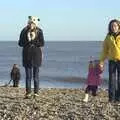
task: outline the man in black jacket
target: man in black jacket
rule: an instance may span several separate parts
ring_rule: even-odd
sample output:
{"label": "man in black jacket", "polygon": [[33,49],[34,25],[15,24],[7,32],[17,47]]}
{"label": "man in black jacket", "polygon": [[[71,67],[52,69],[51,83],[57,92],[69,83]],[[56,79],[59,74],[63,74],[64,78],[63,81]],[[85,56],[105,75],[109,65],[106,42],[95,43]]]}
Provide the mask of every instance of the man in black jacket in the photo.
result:
{"label": "man in black jacket", "polygon": [[18,43],[20,47],[23,47],[23,66],[25,67],[26,79],[26,96],[27,98],[31,97],[31,80],[33,75],[34,85],[34,96],[38,96],[39,86],[39,67],[41,66],[42,58],[42,48],[40,48],[44,46],[44,39],[42,29],[40,29],[37,25],[37,23],[39,20],[37,17],[29,16],[28,24],[21,32],[19,40],[19,43]]}

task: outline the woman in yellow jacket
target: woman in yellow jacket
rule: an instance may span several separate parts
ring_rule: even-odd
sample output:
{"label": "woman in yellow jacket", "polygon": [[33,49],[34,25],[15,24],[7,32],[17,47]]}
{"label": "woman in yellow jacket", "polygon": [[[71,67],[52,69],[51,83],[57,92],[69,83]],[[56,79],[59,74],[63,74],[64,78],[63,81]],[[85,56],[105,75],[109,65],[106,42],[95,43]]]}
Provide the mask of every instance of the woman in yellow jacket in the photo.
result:
{"label": "woman in yellow jacket", "polygon": [[111,20],[108,27],[108,33],[105,39],[103,44],[103,48],[102,53],[100,59],[100,64],[102,68],[104,64],[104,60],[107,59],[108,59],[109,63],[109,92],[108,90],[109,96],[109,101],[112,102],[120,101],[120,24],[118,20],[114,19],[115,20]]}

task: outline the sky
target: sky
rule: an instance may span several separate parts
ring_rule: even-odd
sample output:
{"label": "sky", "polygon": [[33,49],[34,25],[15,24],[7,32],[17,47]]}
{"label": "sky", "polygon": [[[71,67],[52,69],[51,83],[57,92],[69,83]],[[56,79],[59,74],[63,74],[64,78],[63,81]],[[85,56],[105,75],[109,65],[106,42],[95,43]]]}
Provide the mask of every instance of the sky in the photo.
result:
{"label": "sky", "polygon": [[0,3],[0,11],[1,15],[0,24],[0,41],[18,41],[19,39],[19,35],[21,31],[27,24],[28,16],[36,16],[40,18],[40,22],[39,27],[43,29],[44,37],[45,37],[45,41],[103,41],[107,32],[109,21],[112,19],[120,19],[120,0],[1,0]]}

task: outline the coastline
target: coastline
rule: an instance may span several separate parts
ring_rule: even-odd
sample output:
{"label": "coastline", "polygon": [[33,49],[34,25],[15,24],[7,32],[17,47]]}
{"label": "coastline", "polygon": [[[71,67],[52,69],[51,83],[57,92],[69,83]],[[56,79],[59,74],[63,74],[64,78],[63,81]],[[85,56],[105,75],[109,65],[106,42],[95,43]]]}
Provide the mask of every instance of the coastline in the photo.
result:
{"label": "coastline", "polygon": [[[85,88],[86,84],[85,85],[86,81],[86,78],[82,77],[77,77],[71,76],[73,77],[54,77],[46,78],[42,77],[44,78],[41,77],[39,82],[40,84],[40,88],[68,88],[68,89],[72,88],[77,89],[75,88],[80,89],[81,89]],[[102,82],[101,86],[99,86],[99,88],[106,89],[108,89],[108,79],[103,79]],[[20,80],[20,86],[18,87],[22,88],[25,88],[25,80]],[[1,83],[1,86],[5,86],[5,84],[6,84],[10,81],[8,81],[4,83]],[[32,83],[31,84],[33,89],[34,85],[33,87],[34,83],[32,79]],[[9,85],[12,85],[12,81],[11,84]]]}
{"label": "coastline", "polygon": [[108,95],[106,90],[100,89],[97,95],[94,99],[91,95],[88,103],[84,103],[83,101],[84,95],[84,90],[82,89],[75,89],[69,88],[71,89],[47,88],[43,88],[39,90],[39,97],[35,98],[27,99],[24,98],[25,92],[25,88],[2,87],[1,87],[0,88],[0,119],[3,120],[9,119],[13,120],[40,120],[69,120],[67,119],[74,120],[95,120],[93,119],[100,120],[116,120],[120,119],[120,103],[109,103],[108,100]]}

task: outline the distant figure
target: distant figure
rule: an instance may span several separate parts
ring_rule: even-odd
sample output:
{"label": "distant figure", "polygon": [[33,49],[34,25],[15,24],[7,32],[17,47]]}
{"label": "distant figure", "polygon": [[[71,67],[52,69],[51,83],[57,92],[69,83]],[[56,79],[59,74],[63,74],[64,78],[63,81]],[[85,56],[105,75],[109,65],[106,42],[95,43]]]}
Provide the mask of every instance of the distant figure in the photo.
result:
{"label": "distant figure", "polygon": [[25,26],[21,32],[19,40],[19,43],[18,43],[20,47],[23,47],[23,53],[22,51],[23,59],[23,65],[25,69],[26,77],[26,93],[25,97],[27,98],[31,98],[32,94],[31,93],[31,81],[33,76],[34,84],[34,96],[36,97],[40,95],[38,94],[39,88],[39,67],[41,66],[42,60],[42,48],[44,45],[44,40],[42,28],[41,30],[38,26],[38,22],[40,21],[39,18],[33,16],[29,16],[28,19],[28,23],[26,27]]}
{"label": "distant figure", "polygon": [[14,64],[12,70],[11,71],[11,75],[10,73],[11,77],[11,80],[13,80],[13,87],[19,87],[20,75],[20,70],[17,64]]}
{"label": "distant figure", "polygon": [[98,86],[101,85],[102,79],[101,78],[101,74],[103,70],[102,71],[99,64],[99,60],[90,60],[89,64],[88,75],[86,83],[87,85],[85,92],[85,97],[83,101],[86,102],[88,102],[89,94],[91,91],[92,93],[93,94],[91,95],[96,96],[96,93],[98,89]]}
{"label": "distant figure", "polygon": [[109,22],[108,28],[108,32],[103,43],[103,48],[100,58],[100,65],[102,69],[104,65],[104,61],[107,59],[108,59],[109,73],[109,81],[108,90],[109,102],[113,102],[120,101],[120,21],[119,21],[115,19]]}

